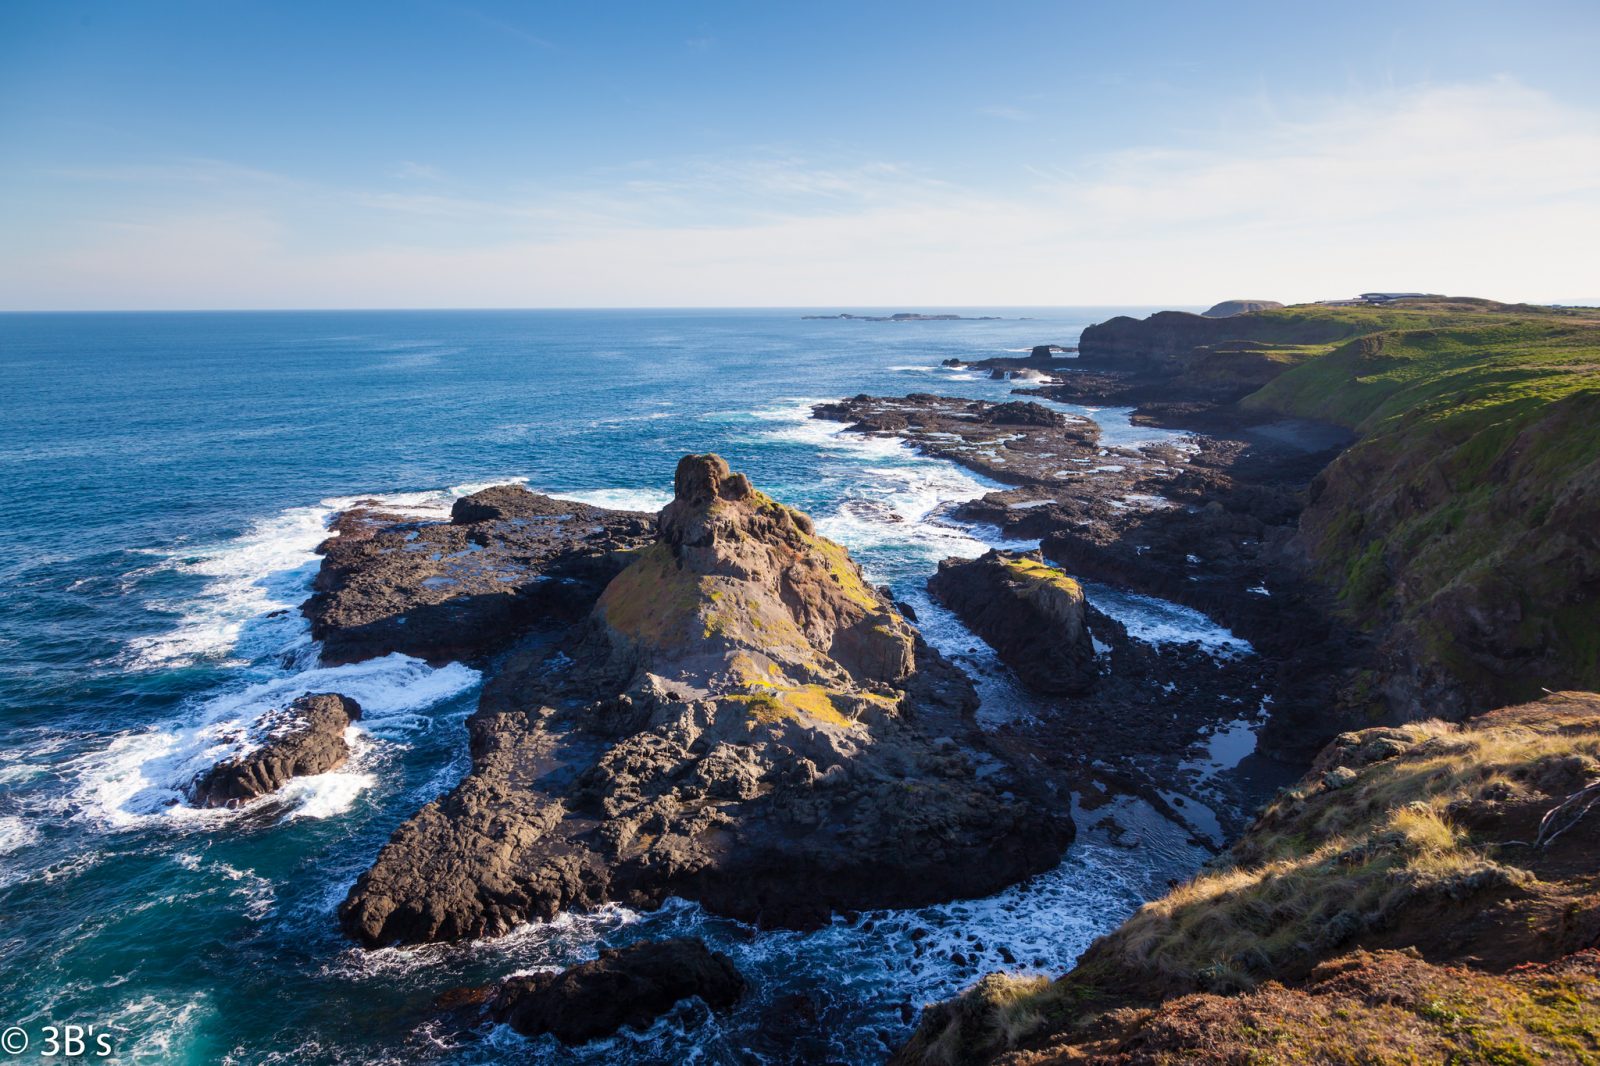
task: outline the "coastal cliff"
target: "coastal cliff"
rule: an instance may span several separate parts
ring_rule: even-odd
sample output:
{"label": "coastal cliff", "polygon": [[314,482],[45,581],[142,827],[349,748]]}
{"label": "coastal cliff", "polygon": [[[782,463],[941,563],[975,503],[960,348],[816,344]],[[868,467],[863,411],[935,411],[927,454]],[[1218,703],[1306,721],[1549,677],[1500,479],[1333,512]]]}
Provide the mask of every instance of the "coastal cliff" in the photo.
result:
{"label": "coastal cliff", "polygon": [[[1212,320],[1164,312],[1145,320],[1119,319],[1086,330],[1080,344],[1085,362],[1113,371],[1121,400],[1146,404],[1140,417],[1260,437],[1286,417],[1341,427],[1355,440],[1308,485],[1294,549],[1344,617],[1372,638],[1377,654],[1348,677],[1338,699],[1343,723],[1465,715],[1536,695],[1543,688],[1600,688],[1600,453],[1600,314],[1442,297],[1373,308],[1305,306]],[[1208,392],[1191,388],[1196,378],[1218,379],[1219,353],[1237,349],[1228,386]],[[1082,387],[1068,385],[1051,394],[1077,398]]]}
{"label": "coastal cliff", "polygon": [[914,1038],[893,1060],[900,1066],[930,1063],[1148,1063],[1337,1062],[1591,1063],[1600,1049],[1600,811],[1600,695],[1560,692],[1532,704],[1500,709],[1460,726],[1436,720],[1344,734],[1325,750],[1302,781],[1276,799],[1224,857],[1093,944],[1070,973],[1060,977],[990,975],[957,1000],[929,1007]]}

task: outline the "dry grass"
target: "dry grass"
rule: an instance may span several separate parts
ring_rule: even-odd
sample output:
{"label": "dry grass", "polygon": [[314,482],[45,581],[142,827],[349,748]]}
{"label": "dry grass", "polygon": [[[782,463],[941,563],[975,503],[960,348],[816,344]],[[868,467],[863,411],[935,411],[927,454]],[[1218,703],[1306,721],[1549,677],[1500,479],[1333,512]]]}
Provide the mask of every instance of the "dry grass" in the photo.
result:
{"label": "dry grass", "polygon": [[1464,727],[1437,721],[1343,735],[1323,753],[1310,776],[1268,806],[1255,825],[1216,866],[1143,907],[1117,930],[1095,943],[1069,976],[1048,985],[1030,981],[1004,986],[983,982],[960,999],[932,1008],[899,1062],[943,1061],[919,1056],[943,1048],[960,1050],[959,1062],[982,1061],[1043,1031],[1061,1031],[1113,1007],[1201,990],[1226,994],[1250,992],[1264,981],[1298,979],[1369,932],[1427,940],[1455,921],[1486,913],[1492,901],[1537,891],[1532,870],[1539,850],[1507,837],[1509,811],[1520,826],[1600,774],[1600,700],[1588,694],[1564,694],[1538,704],[1488,715]]}

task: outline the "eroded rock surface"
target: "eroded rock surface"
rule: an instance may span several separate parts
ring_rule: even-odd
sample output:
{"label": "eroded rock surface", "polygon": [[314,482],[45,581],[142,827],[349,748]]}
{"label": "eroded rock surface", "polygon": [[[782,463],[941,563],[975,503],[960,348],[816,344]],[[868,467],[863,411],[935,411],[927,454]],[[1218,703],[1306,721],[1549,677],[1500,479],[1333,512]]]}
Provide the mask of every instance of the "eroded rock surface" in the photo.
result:
{"label": "eroded rock surface", "polygon": [[1086,599],[1081,585],[1062,570],[1045,564],[1038,556],[992,550],[978,559],[945,559],[928,583],[929,590],[993,648],[1031,690],[1049,694],[1083,694],[1093,687],[1098,673],[1086,613]]}
{"label": "eroded rock surface", "polygon": [[644,941],[620,949],[602,950],[598,959],[560,971],[512,977],[499,988],[489,1006],[490,1017],[529,1037],[550,1033],[565,1044],[575,1045],[606,1036],[625,1026],[641,1030],[680,1001],[696,996],[714,1011],[727,1010],[743,995],[747,985],[729,957],[711,951],[699,939],[681,938],[656,942]]}
{"label": "eroded rock surface", "polygon": [[340,909],[345,931],[367,945],[494,935],[523,921],[611,900],[649,906],[672,894],[698,900],[715,912],[770,925],[804,927],[824,923],[833,910],[912,905],[989,892],[1053,865],[1071,835],[1064,803],[1003,760],[974,725],[971,683],[929,647],[883,593],[867,584],[843,548],[815,534],[809,518],[765,496],[716,456],[689,456],[678,465],[674,500],[659,514],[659,537],[607,586],[589,617],[556,651],[535,643],[515,651],[488,685],[470,722],[474,769],[458,787],[399,828]]}
{"label": "eroded rock surface", "polygon": [[243,754],[222,761],[196,779],[192,787],[192,802],[201,807],[233,807],[276,791],[294,777],[324,773],[339,768],[350,754],[344,731],[362,714],[356,701],[337,694],[304,695],[282,710],[269,712],[256,722],[252,729],[257,745]]}
{"label": "eroded rock surface", "polygon": [[503,484],[455,501],[450,522],[418,521],[359,507],[338,517],[333,528],[340,534],[323,543],[324,561],[303,611],[311,621],[313,638],[323,641],[322,660],[329,664],[352,662],[397,651],[434,661],[476,658],[506,646],[531,624],[545,617],[580,618],[607,582],[628,562],[627,551],[650,540],[654,518],[647,514],[610,510],[533,493],[518,485]]}

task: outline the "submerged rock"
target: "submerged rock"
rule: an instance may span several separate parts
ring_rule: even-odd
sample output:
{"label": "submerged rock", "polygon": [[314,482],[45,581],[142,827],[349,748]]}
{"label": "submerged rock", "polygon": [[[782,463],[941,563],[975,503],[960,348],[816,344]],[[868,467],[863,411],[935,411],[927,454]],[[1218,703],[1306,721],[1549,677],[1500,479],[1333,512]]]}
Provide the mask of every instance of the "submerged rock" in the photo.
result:
{"label": "submerged rock", "polygon": [[556,651],[536,644],[512,653],[470,721],[474,769],[458,787],[399,828],[340,909],[345,930],[367,946],[501,934],[521,922],[609,900],[649,906],[672,894],[697,900],[714,912],[773,926],[816,927],[835,910],[915,905],[990,892],[1054,865],[1073,830],[1060,802],[1002,760],[972,720],[977,700],[968,679],[925,644],[885,594],[869,585],[843,548],[815,533],[809,518],[760,493],[716,455],[681,460],[673,500],[658,516],[659,537],[607,586],[588,618]]}
{"label": "submerged rock", "polygon": [[269,712],[256,722],[253,730],[260,738],[260,745],[247,752],[220,762],[197,778],[191,789],[194,804],[201,807],[233,807],[277,790],[294,777],[330,772],[344,763],[350,751],[344,735],[349,724],[359,718],[362,711],[356,701],[337,694],[304,695],[282,710]]}
{"label": "submerged rock", "polygon": [[1086,599],[1080,584],[1063,571],[1029,555],[992,550],[979,559],[945,559],[927,585],[930,591],[988,643],[1029,689],[1046,694],[1083,694],[1094,686],[1098,672],[1086,615]]}
{"label": "submerged rock", "polygon": [[625,1026],[641,1030],[682,1000],[696,996],[715,1012],[730,1008],[744,994],[746,983],[727,955],[712,952],[699,939],[683,938],[655,942],[643,941],[621,949],[603,950],[598,959],[560,971],[512,977],[499,988],[489,1006],[490,1017],[529,1037],[550,1034],[570,1046],[606,1036]]}
{"label": "submerged rock", "polygon": [[606,584],[629,560],[625,552],[649,540],[653,523],[649,514],[610,510],[533,493],[519,485],[501,485],[456,500],[449,523],[408,520],[360,509],[339,517],[333,527],[340,533],[323,544],[324,559],[311,597],[301,609],[311,621],[313,638],[323,641],[322,660],[328,664],[348,663],[397,651],[434,661],[478,658],[508,645],[530,626],[546,618],[580,618]]}

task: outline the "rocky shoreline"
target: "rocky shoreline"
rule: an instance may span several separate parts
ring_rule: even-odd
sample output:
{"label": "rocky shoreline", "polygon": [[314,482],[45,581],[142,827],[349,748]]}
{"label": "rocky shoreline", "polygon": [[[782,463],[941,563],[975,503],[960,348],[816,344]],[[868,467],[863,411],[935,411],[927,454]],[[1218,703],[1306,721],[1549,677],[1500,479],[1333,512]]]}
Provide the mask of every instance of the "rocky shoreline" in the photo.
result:
{"label": "rocky shoreline", "polygon": [[850,423],[847,431],[899,437],[924,454],[948,459],[1009,487],[958,507],[954,517],[995,527],[1008,537],[1039,539],[1043,557],[1078,579],[1100,582],[1193,607],[1249,640],[1266,661],[1273,709],[1261,736],[1262,749],[1290,760],[1307,759],[1340,727],[1316,724],[1371,653],[1360,635],[1340,621],[1325,590],[1308,580],[1297,540],[1299,514],[1310,482],[1336,452],[1314,451],[1267,436],[1258,440],[1193,434],[1176,443],[1104,447],[1094,422],[1027,400],[996,404],[919,394],[896,398],[861,397],[816,407],[816,417]]}
{"label": "rocky shoreline", "polygon": [[[1068,813],[1074,793],[1101,837],[1127,834],[1109,815],[1111,801],[1135,796],[1213,851],[1221,844],[1212,815],[1196,821],[1171,791],[1224,700],[1240,715],[1261,699],[1253,665],[1192,647],[1150,645],[1052,578],[995,621],[1058,627],[1071,664],[1041,687],[1072,698],[1074,714],[1037,716],[980,729],[972,681],[924,641],[889,590],[870,587],[843,549],[816,535],[808,517],[768,498],[715,456],[685,457],[671,503],[658,517],[609,511],[501,485],[457,500],[449,522],[420,521],[361,505],[337,517],[307,614],[336,659],[402,652],[437,661],[460,655],[489,670],[478,710],[468,721],[474,767],[465,780],[399,828],[339,909],[344,931],[366,947],[495,936],[526,922],[615,901],[647,909],[674,895],[758,926],[816,928],[833,914],[986,895],[1054,865],[1076,831]],[[1086,455],[1099,455],[1092,427],[1023,402],[983,407],[983,429],[1032,428]],[[1218,780],[1208,795],[1227,825],[1246,802]],[[502,990],[490,1015],[512,1019],[511,992]],[[1028,650],[1011,657],[1027,677]],[[961,600],[954,576],[942,597]],[[1174,699],[1176,679],[1197,677]]]}
{"label": "rocky shoreline", "polygon": [[[930,645],[902,591],[871,586],[845,550],[712,454],[683,457],[670,503],[657,515],[607,510],[500,485],[457,500],[449,522],[419,521],[361,504],[337,517],[306,612],[329,664],[401,652],[435,662],[470,659],[488,678],[468,727],[472,768],[460,783],[399,827],[338,909],[343,932],[365,948],[479,938],[613,902],[648,910],[675,896],[754,927],[816,930],[843,914],[985,896],[1054,866],[1077,834],[1135,848],[1139,837],[1118,821],[1131,803],[1182,828],[1191,844],[1271,881],[1280,842],[1310,806],[1341,811],[1336,792],[1395,754],[1418,760],[1455,752],[1432,731],[1345,733],[1395,711],[1374,690],[1407,654],[1350,607],[1351,585],[1331,586],[1315,535],[1350,463],[1350,429],[1244,402],[1314,349],[1344,342],[1352,323],[1251,308],[1223,320],[1171,314],[1086,329],[1077,353],[1042,344],[1025,357],[959,365],[1019,384],[1001,403],[918,393],[820,403],[812,415],[959,465],[1003,486],[951,509],[943,519],[992,530],[1007,548],[941,562],[927,584],[934,612],[949,611],[972,643]],[[596,961],[463,994],[481,1017],[571,1043],[646,1024],[687,996],[724,1010],[746,986],[730,961],[691,939],[605,952]],[[343,761],[355,703],[333,694],[308,697],[258,723],[262,743],[195,780],[195,805],[242,804]],[[1005,1052],[1050,1026],[1008,1003],[1059,1005],[1056,987],[997,976],[928,1014],[899,1062],[983,1061]],[[1165,997],[1287,974],[1286,962],[1247,953],[1174,977],[1116,938],[1097,943],[1080,967],[1096,997],[1101,968],[1120,974],[1107,1002],[1147,1006]],[[1474,743],[1489,760],[1504,729],[1579,733],[1593,699],[1573,697],[1557,707],[1503,712]],[[1593,797],[1591,743],[1560,771],[1504,770],[1558,810]],[[1453,823],[1422,838],[1379,826],[1361,855],[1435,856],[1459,839]],[[1130,445],[1083,414],[1082,404],[1133,406],[1132,423],[1183,431]],[[1251,810],[1321,750],[1316,770],[1243,836]],[[1011,714],[979,722],[975,681],[1014,686]],[[1339,964],[1399,982],[1435,979],[1385,956]],[[1211,761],[1218,736],[1252,737],[1251,771]],[[1492,863],[1444,894],[1525,883]],[[1152,627],[1148,612],[1187,610],[1212,630]],[[1458,790],[1482,814],[1513,792]],[[1337,995],[1321,970],[1301,968],[1310,996]],[[1414,898],[1439,899],[1429,872]]]}

